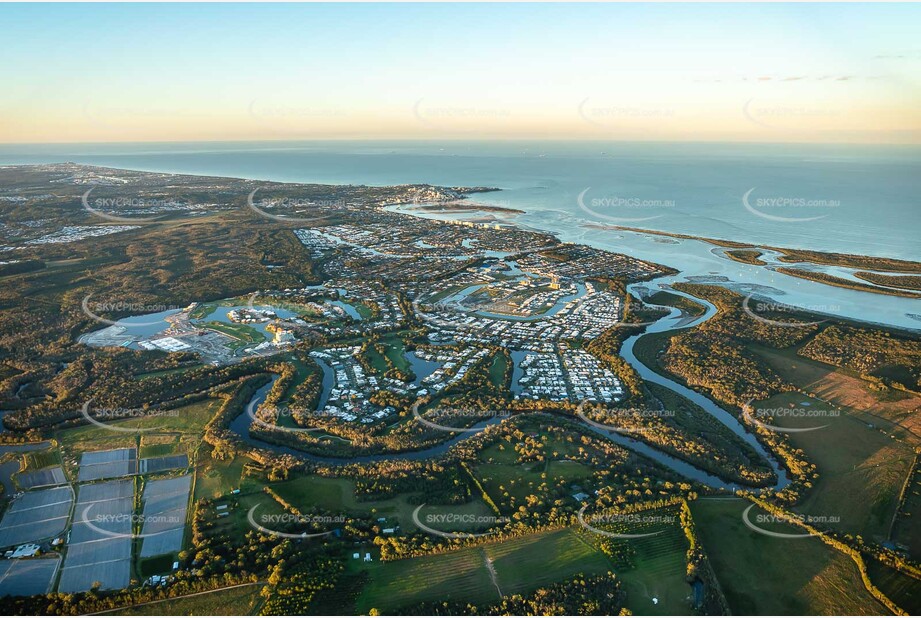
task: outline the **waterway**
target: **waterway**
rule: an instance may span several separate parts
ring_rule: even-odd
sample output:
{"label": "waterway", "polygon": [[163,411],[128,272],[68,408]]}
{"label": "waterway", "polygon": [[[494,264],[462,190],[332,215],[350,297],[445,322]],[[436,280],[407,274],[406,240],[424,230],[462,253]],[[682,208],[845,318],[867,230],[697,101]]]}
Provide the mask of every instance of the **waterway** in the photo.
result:
{"label": "waterway", "polygon": [[[713,416],[740,438],[755,449],[762,458],[770,464],[777,477],[773,490],[784,489],[790,482],[787,473],[767,450],[735,417],[706,397],[650,369],[637,359],[633,352],[636,342],[648,333],[660,333],[696,326],[715,316],[718,310],[713,304],[683,292],[669,288],[663,283],[670,292],[683,296],[706,307],[706,313],[689,322],[680,310],[668,306],[669,313],[649,326],[645,333],[632,336],[625,341],[621,354],[644,379],[664,387],[691,401]],[[242,413],[231,425],[231,429],[255,446],[277,452],[331,465],[342,465],[355,462],[365,463],[392,460],[419,460],[438,457],[444,454],[455,444],[479,432],[476,431],[461,433],[434,447],[409,452],[342,458],[316,456],[286,447],[282,447],[259,440],[249,434],[250,418]],[[715,489],[739,489],[738,485],[719,478],[675,457],[664,453],[642,442],[621,434],[586,425],[591,430],[626,448],[652,460],[684,477]],[[521,376],[520,363],[526,353],[514,349],[511,353],[513,361],[512,392]],[[271,386],[271,382],[256,393],[250,403],[254,408],[263,402]],[[484,430],[487,426],[503,421],[502,417],[495,417],[473,426],[473,429]],[[633,294],[640,295],[647,289],[642,285],[635,284],[628,287]]]}
{"label": "waterway", "polygon": [[415,377],[413,381],[413,385],[421,386],[424,379],[443,366],[444,363],[424,359],[420,357],[413,351],[406,351],[404,356],[408,362]]}

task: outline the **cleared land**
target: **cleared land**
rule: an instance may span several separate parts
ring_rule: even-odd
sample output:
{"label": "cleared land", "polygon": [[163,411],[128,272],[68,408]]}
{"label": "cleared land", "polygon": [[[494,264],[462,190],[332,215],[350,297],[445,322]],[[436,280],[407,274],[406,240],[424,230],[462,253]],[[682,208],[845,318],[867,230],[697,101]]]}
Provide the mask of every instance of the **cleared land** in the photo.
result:
{"label": "cleared land", "polygon": [[921,472],[916,465],[913,475],[905,486],[904,503],[899,512],[893,526],[892,540],[908,548],[912,557],[916,558],[921,557],[921,524],[917,524],[921,518]]}
{"label": "cleared land", "polygon": [[913,444],[921,444],[921,414],[917,413],[921,406],[921,397],[900,391],[882,393],[872,390],[869,383],[843,369],[801,356],[791,349],[780,350],[749,344],[749,349],[765,360],[779,375],[815,397],[855,411],[865,420],[887,430],[892,431]]}
{"label": "cleared land", "polygon": [[[498,602],[501,594],[526,593],[541,586],[573,577],[579,574],[590,575],[611,571],[611,564],[603,553],[582,539],[571,528],[534,534],[486,545],[446,553],[384,563],[375,562],[363,567],[371,579],[358,596],[355,610],[364,614],[374,607],[384,613],[427,601],[453,600],[483,605]],[[491,575],[487,560],[491,561],[495,579]]]}
{"label": "cleared land", "polygon": [[840,517],[840,522],[828,525],[851,534],[858,534],[878,542],[885,541],[897,506],[899,493],[911,468],[914,454],[911,448],[844,411],[837,415],[809,417],[810,413],[836,414],[838,409],[819,400],[796,393],[783,393],[757,404],[758,408],[796,410],[799,416],[779,416],[768,422],[778,426],[793,428],[823,427],[815,430],[788,434],[792,444],[803,450],[818,469],[820,477],[795,510],[804,514]]}
{"label": "cleared land", "polygon": [[601,543],[609,545],[615,572],[622,582],[622,588],[626,595],[624,605],[638,615],[683,615],[693,613],[692,590],[687,581],[687,553],[689,543],[680,526],[680,515],[677,506],[640,512],[643,519],[636,521],[599,523],[595,526],[606,531],[624,534],[654,534],[645,538],[620,539],[592,534],[585,534],[593,543]]}
{"label": "cleared land", "polygon": [[[704,547],[725,593],[733,614],[752,615],[884,615],[890,613],[867,592],[853,561],[816,538],[777,538],[752,531],[743,522],[742,513],[751,503],[742,499],[700,499],[691,503],[691,510]],[[802,533],[802,529],[788,524],[759,524],[770,531],[792,534]],[[752,521],[757,521],[758,509],[753,509],[750,515]]]}
{"label": "cleared land", "polygon": [[867,562],[868,572],[873,583],[890,599],[903,609],[913,616],[921,615],[921,581],[903,572],[898,571],[880,562],[865,555],[864,557]]}

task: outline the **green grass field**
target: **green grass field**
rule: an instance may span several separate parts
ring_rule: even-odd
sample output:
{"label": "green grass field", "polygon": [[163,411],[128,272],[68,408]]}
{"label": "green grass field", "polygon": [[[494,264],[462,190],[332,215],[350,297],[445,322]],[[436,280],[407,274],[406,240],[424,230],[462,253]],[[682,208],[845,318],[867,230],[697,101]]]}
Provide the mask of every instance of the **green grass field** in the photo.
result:
{"label": "green grass field", "polygon": [[236,457],[231,460],[215,460],[211,458],[211,447],[203,443],[198,452],[198,462],[194,487],[195,493],[195,500],[202,498],[214,498],[226,495],[232,490],[240,487],[242,483],[243,467],[249,460],[244,457]]}
{"label": "green grass field", "polygon": [[613,568],[604,554],[570,529],[553,531],[529,535],[494,544],[487,545],[483,548],[487,557],[491,560],[497,575],[497,581],[503,595],[527,593],[535,588],[573,577],[581,573],[587,575],[607,572]]}
{"label": "green grass field", "polygon": [[243,347],[265,341],[266,337],[259,331],[249,325],[233,323],[230,324],[218,321],[210,321],[202,324],[203,327],[225,334],[237,340],[228,347]]}
{"label": "green grass field", "polygon": [[567,491],[570,485],[592,477],[592,470],[583,464],[572,461],[551,461],[511,465],[505,464],[481,463],[476,466],[475,473],[494,502],[505,511],[514,511],[530,495],[540,495],[555,491]]}
{"label": "green grass field", "polygon": [[405,345],[402,339],[398,337],[387,337],[380,340],[386,349],[386,355],[390,362],[394,367],[403,371],[410,371],[411,367],[409,361],[404,357],[405,349]]}
{"label": "green grass field", "polygon": [[366,567],[370,579],[356,599],[356,613],[366,614],[373,608],[385,614],[390,613],[399,608],[428,601],[458,601],[485,604],[497,602],[500,597],[492,582],[481,551],[477,549],[467,549],[449,553],[384,563],[374,562]]}
{"label": "green grass field", "polygon": [[[386,528],[398,524],[404,532],[415,532],[417,528],[411,515],[421,502],[409,500],[410,496],[401,494],[393,498],[381,500],[359,501],[354,492],[355,482],[346,478],[330,478],[314,476],[305,476],[272,485],[272,489],[294,506],[303,511],[309,511],[316,507],[336,514],[387,519]],[[427,504],[420,513],[421,520],[426,524],[426,516],[438,514],[461,515],[465,519],[491,516],[492,512],[482,500],[476,499],[464,504],[450,505]],[[431,527],[449,532],[479,530],[489,526],[481,520],[479,524],[461,522],[432,524]]]}
{"label": "green grass field", "polygon": [[411,371],[411,365],[404,355],[405,351],[405,344],[401,337],[395,336],[383,337],[380,342],[385,348],[384,356],[371,345],[366,352],[366,357],[370,365],[377,373],[382,374],[386,372],[391,366],[406,372]]}
{"label": "green grass field", "polygon": [[[80,450],[91,443],[135,444],[137,435],[149,436],[154,434],[175,432],[195,436],[203,433],[205,424],[217,413],[222,401],[215,399],[208,399],[192,404],[148,416],[115,421],[111,424],[121,428],[144,429],[139,435],[112,431],[99,426],[87,424],[57,432],[55,436],[63,448]],[[82,450],[97,450],[93,447]]]}
{"label": "green grass field", "polygon": [[[579,574],[591,575],[610,571],[611,567],[605,555],[568,529],[545,532],[448,553],[385,563],[374,562],[366,567],[370,580],[358,596],[355,610],[359,613],[367,613],[372,607],[386,613],[425,601],[455,600],[484,606],[498,601],[501,594],[527,593],[543,585],[567,579]],[[494,583],[486,560],[491,562],[496,575]]]}
{"label": "green grass field", "polygon": [[374,311],[365,303],[361,302],[357,302],[352,304],[352,305],[363,320],[367,320],[371,319],[374,315]]}
{"label": "green grass field", "polygon": [[139,457],[143,458],[156,457],[160,457],[175,454],[181,450],[181,439],[179,435],[145,435],[141,436],[141,443],[139,453]]}
{"label": "green grass field", "polygon": [[[851,559],[815,538],[776,538],[755,532],[743,524],[742,513],[751,503],[742,499],[700,499],[691,503],[691,509],[702,542],[734,614],[783,615],[852,614],[877,615],[889,614],[887,610],[865,590],[856,566]],[[786,533],[802,533],[802,529],[789,524],[761,525],[771,530]],[[758,509],[752,509],[751,520],[757,521]]]}
{"label": "green grass field", "polygon": [[836,367],[798,355],[794,349],[779,350],[749,343],[746,348],[762,358],[782,377],[810,394],[844,408],[862,420],[893,434],[913,445],[921,445],[921,418],[915,413],[921,403],[921,397],[892,389],[881,391],[873,389],[870,384],[849,370]]}
{"label": "green grass field", "polygon": [[687,581],[687,552],[689,544],[681,526],[678,506],[645,511],[640,515],[650,518],[645,521],[636,521],[599,523],[595,526],[608,531],[626,534],[639,534],[654,533],[653,536],[634,539],[614,539],[587,532],[585,536],[595,543],[604,542],[610,544],[614,555],[614,569],[621,581],[626,597],[625,606],[638,615],[684,615],[692,613],[692,589]]}
{"label": "green grass field", "polygon": [[281,496],[299,509],[308,510],[315,506],[331,512],[347,512],[374,515],[378,517],[395,517],[408,520],[408,515],[416,505],[410,505],[404,496],[383,500],[359,502],[354,494],[355,482],[346,478],[331,478],[315,476],[303,476],[272,485],[273,489]]}
{"label": "green grass field", "polygon": [[[792,444],[803,450],[818,467],[820,478],[795,510],[804,514],[840,517],[840,522],[833,526],[845,532],[862,535],[869,540],[884,541],[897,504],[899,494],[914,457],[911,448],[848,414],[845,409],[839,416],[809,417],[803,416],[781,416],[765,421],[777,426],[794,428],[825,427],[818,430],[788,434]],[[832,414],[838,410],[821,401],[795,393],[785,393],[756,404],[755,408],[776,409],[780,408]]]}
{"label": "green grass field", "polygon": [[504,354],[495,354],[493,357],[489,367],[490,380],[493,386],[498,389],[504,389],[507,387],[506,380],[506,374],[508,366],[508,357]]}
{"label": "green grass field", "polygon": [[54,449],[39,451],[34,451],[23,454],[23,459],[24,465],[22,470],[37,470],[53,466],[61,465],[61,458],[59,452]]}

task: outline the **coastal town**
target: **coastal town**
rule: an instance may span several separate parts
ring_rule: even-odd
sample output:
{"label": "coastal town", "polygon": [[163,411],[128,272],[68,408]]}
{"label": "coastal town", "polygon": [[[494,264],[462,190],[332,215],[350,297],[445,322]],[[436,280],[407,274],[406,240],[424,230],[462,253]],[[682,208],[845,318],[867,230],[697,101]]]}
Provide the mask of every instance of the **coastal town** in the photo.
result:
{"label": "coastal town", "polygon": [[[315,346],[310,356],[324,371],[323,390],[315,415],[357,424],[383,423],[397,412],[393,406],[373,403],[379,390],[401,397],[434,398],[462,380],[473,367],[491,360],[496,349],[505,350],[512,362],[511,393],[516,400],[618,402],[624,393],[618,378],[596,358],[573,342],[588,343],[623,320],[623,298],[606,283],[610,279],[644,280],[662,272],[654,265],[608,252],[559,244],[544,236],[534,249],[518,231],[418,220],[397,227],[382,224],[321,226],[293,230],[300,241],[333,277],[321,285],[254,292],[249,298],[227,299],[214,303],[195,303],[166,315],[130,317],[82,337],[85,343],[96,346],[118,345],[171,352],[193,352],[215,365],[240,362],[250,357],[278,355],[312,340]],[[337,342],[378,333],[384,334],[412,328],[420,324],[422,341],[397,360],[413,369],[396,376],[371,366],[356,345],[335,346]],[[369,262],[411,261],[414,266],[414,282],[390,280],[382,283],[339,267]],[[162,327],[149,328],[146,317],[161,319]],[[480,250],[475,247],[500,245],[506,250]],[[145,324],[140,334],[131,326],[134,320]],[[450,267],[441,277],[430,279],[429,274]]]}
{"label": "coastal town", "polygon": [[[294,582],[303,563],[310,574],[354,571],[370,582],[354,584],[376,600],[347,597],[357,613],[431,611],[422,596],[395,602],[373,588],[394,566],[411,565],[416,578],[427,578],[429,559],[453,574],[451,558],[494,548],[549,571],[566,548],[585,547],[603,578],[613,561],[619,577],[659,577],[631,566],[630,543],[610,544],[599,530],[669,541],[648,546],[668,557],[673,610],[724,614],[716,583],[677,522],[690,521],[689,508],[770,495],[782,506],[811,489],[817,477],[802,452],[753,427],[766,417],[730,416],[737,387],[722,377],[742,363],[779,410],[822,411],[824,395],[786,364],[842,363],[837,350],[864,342],[891,355],[900,380],[913,379],[903,360],[914,354],[913,342],[898,336],[849,338],[856,327],[808,320],[792,353],[788,329],[770,328],[744,312],[743,298],[728,289],[677,278],[670,268],[620,252],[579,244],[494,219],[442,220],[406,215],[395,206],[466,202],[489,188],[289,185],[199,177],[181,177],[64,165],[0,172],[18,221],[4,221],[6,250],[0,272],[16,284],[5,289],[30,310],[6,317],[7,350],[25,350],[5,365],[4,511],[0,519],[0,603],[78,603],[82,614],[103,611],[110,600],[158,598],[203,588],[287,590],[286,583],[263,584],[281,569]],[[903,510],[893,504],[894,534],[871,529],[860,549],[896,562],[911,552]],[[102,222],[80,200],[89,185],[105,201],[116,188],[162,198],[162,205],[102,201],[102,214],[125,218],[158,216],[157,223]],[[650,513],[674,524],[670,528],[591,520],[584,509]],[[896,434],[876,419],[852,427],[870,444]],[[540,547],[558,534],[562,549],[536,554],[518,541]],[[753,358],[763,353],[792,384],[783,383]],[[706,384],[720,403],[690,394],[686,384]],[[746,324],[745,339],[726,334],[725,322]],[[470,514],[485,523],[468,527],[451,523]],[[877,370],[876,389],[888,388],[889,373]],[[489,582],[486,558],[475,553],[475,564]],[[474,546],[481,535],[496,544]],[[496,572],[511,572],[497,557]]]}

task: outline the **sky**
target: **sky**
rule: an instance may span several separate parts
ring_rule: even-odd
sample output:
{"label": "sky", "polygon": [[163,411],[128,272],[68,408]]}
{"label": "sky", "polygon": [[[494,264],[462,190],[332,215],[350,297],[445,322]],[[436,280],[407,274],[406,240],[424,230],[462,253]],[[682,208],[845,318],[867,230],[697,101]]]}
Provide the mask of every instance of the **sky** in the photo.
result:
{"label": "sky", "polygon": [[2,43],[0,51],[0,143],[326,139],[596,139],[615,140],[921,143],[921,6],[906,4],[712,4],[1,4]]}

